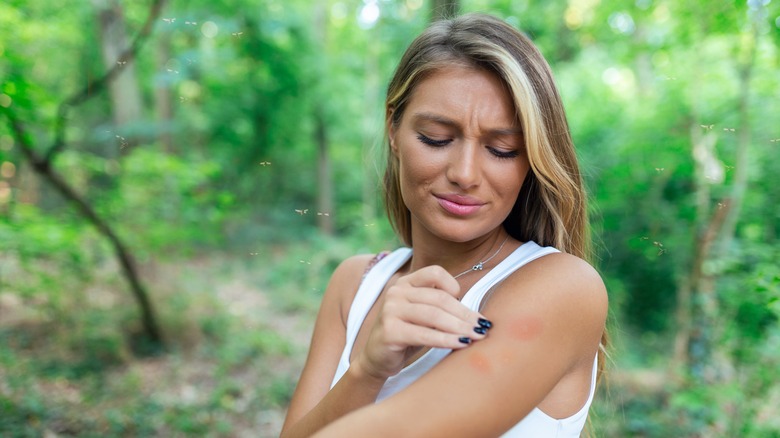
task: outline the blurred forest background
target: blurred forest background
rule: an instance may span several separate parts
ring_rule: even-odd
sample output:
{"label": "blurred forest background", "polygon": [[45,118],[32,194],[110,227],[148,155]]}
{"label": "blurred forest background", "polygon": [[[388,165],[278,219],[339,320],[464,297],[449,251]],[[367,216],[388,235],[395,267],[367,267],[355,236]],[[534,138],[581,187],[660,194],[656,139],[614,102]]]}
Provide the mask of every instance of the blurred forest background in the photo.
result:
{"label": "blurred forest background", "polygon": [[760,0],[460,0],[144,0],[4,0],[0,5],[0,436],[276,436],[303,361],[321,293],[334,266],[350,254],[391,249],[398,245],[386,221],[376,186],[380,175],[384,88],[405,46],[439,13],[479,11],[494,13],[531,35],[551,63],[564,99],[590,191],[597,266],[605,277],[611,300],[611,364],[592,411],[592,435],[614,437],[779,437],[780,421],[780,1]]}

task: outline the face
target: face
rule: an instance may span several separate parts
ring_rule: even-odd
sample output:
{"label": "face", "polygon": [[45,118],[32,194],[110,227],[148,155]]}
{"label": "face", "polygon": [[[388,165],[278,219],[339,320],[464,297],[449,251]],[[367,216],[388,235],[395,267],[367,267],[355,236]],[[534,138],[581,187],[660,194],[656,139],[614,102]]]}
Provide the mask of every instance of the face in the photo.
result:
{"label": "face", "polygon": [[388,115],[388,129],[392,151],[399,160],[399,173],[402,198],[411,215],[412,235],[415,242],[426,233],[452,242],[467,242],[497,231],[512,209],[529,167],[523,144],[521,132],[510,97],[503,84],[497,76],[484,70],[462,67],[450,67],[435,72],[416,86],[397,126],[390,122],[392,114]]}

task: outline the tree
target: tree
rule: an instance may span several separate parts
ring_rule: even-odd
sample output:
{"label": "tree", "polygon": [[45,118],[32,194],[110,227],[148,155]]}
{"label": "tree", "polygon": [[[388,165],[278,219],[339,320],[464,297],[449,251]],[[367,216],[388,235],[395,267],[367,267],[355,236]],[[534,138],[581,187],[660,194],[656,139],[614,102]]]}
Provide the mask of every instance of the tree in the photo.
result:
{"label": "tree", "polygon": [[[715,148],[719,136],[712,132],[713,127],[699,123],[702,115],[695,113],[690,129],[692,147],[691,151],[696,170],[694,182],[697,215],[694,225],[693,255],[690,272],[680,289],[678,320],[679,328],[675,345],[675,357],[678,363],[683,363],[693,377],[709,384],[730,379],[734,371],[722,341],[723,331],[718,322],[722,317],[716,286],[721,273],[707,266],[717,265],[728,256],[735,234],[736,224],[741,212],[748,182],[749,156],[752,129],[749,105],[752,75],[756,60],[756,49],[760,37],[756,17],[764,16],[758,10],[752,10],[749,19],[748,29],[740,38],[741,44],[734,67],[738,83],[737,90],[737,126],[726,130],[737,131],[735,150],[732,160],[734,173],[730,186],[720,198],[713,199],[711,187],[724,183],[726,168],[716,155]],[[762,9],[763,5],[752,3],[750,9]],[[695,110],[701,107],[700,102],[692,102]],[[698,93],[694,93],[694,98],[700,97]]]}
{"label": "tree", "polygon": [[[317,220],[320,232],[325,235],[331,235],[335,232],[332,217],[334,209],[333,179],[332,175],[329,148],[328,121],[326,120],[325,103],[318,100],[313,103],[312,115],[314,123],[313,137],[317,150],[317,203],[318,213]],[[324,1],[318,1],[315,7],[314,18],[314,36],[316,43],[319,47],[318,53],[323,52],[328,43],[328,34],[327,29],[328,25],[326,5]],[[319,77],[314,84],[314,88],[324,88],[323,78]],[[322,63],[322,58],[317,56],[316,60]]]}
{"label": "tree", "polygon": [[[125,144],[137,143],[126,130],[133,124],[139,122],[142,116],[142,108],[141,95],[135,70],[134,60],[123,57],[127,45],[126,30],[122,5],[118,0],[92,0],[98,20],[101,50],[106,71],[118,64],[123,67],[117,75],[108,84],[112,113],[115,129],[126,139]],[[109,157],[117,156],[118,151],[107,151]]]}
{"label": "tree", "polygon": [[139,306],[144,336],[154,348],[162,346],[163,338],[148,294],[139,278],[132,255],[109,222],[99,215],[93,206],[54,169],[53,164],[54,158],[68,146],[65,135],[70,110],[85,102],[107,87],[115,78],[119,76],[129,61],[133,60],[151,32],[152,28],[162,9],[165,0],[158,0],[152,3],[145,24],[131,45],[122,52],[118,59],[122,60],[111,67],[104,75],[63,101],[59,106],[55,127],[53,143],[45,154],[39,154],[32,138],[28,133],[23,122],[18,118],[12,103],[0,106],[9,123],[10,129],[19,145],[24,156],[39,175],[47,181],[89,222],[110,242],[124,274],[130,285],[132,294]]}

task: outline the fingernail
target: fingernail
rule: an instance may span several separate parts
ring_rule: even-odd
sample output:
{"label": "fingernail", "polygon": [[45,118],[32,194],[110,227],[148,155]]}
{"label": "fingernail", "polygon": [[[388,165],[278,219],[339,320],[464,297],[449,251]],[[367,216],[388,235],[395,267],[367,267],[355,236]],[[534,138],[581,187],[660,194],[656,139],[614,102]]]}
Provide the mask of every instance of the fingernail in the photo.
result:
{"label": "fingernail", "polygon": [[485,328],[485,329],[489,329],[492,328],[493,324],[488,320],[483,318],[479,318],[478,321],[479,326]]}
{"label": "fingernail", "polygon": [[471,343],[471,339],[467,337],[461,337],[457,340],[460,342],[464,344],[469,344]]}
{"label": "fingernail", "polygon": [[487,328],[480,326],[474,327],[474,332],[475,332],[482,335],[486,334],[487,330]]}

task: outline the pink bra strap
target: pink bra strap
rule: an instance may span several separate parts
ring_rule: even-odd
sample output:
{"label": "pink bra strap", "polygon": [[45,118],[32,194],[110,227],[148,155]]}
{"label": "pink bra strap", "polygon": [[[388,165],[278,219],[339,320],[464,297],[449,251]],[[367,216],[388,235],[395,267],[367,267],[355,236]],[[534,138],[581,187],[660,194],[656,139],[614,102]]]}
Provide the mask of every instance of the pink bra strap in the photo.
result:
{"label": "pink bra strap", "polygon": [[368,264],[363,274],[362,279],[366,278],[365,277],[372,268],[380,261],[385,257],[390,254],[390,251],[382,251],[374,256]]}

